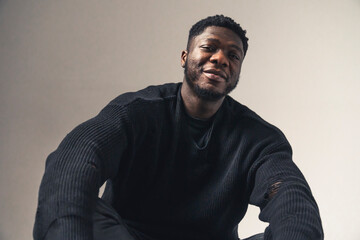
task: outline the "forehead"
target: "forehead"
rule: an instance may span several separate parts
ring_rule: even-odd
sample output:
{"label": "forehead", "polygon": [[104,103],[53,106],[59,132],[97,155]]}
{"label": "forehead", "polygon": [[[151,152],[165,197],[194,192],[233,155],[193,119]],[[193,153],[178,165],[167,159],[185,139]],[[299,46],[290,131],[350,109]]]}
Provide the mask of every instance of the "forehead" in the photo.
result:
{"label": "forehead", "polygon": [[223,44],[226,44],[238,46],[243,52],[243,45],[241,39],[236,33],[229,29],[224,27],[213,26],[209,26],[200,34],[194,37],[191,42],[191,46],[195,46],[200,43],[204,41],[210,40],[218,41]]}

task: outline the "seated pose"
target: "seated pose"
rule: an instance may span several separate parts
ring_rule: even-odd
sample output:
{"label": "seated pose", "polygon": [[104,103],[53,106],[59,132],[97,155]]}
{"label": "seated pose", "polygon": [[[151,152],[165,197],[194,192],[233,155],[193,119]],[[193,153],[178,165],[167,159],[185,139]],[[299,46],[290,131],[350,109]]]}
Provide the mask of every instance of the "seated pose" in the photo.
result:
{"label": "seated pose", "polygon": [[[95,117],[81,124],[68,134],[55,151],[49,155],[40,189],[33,239],[40,240],[116,240],[238,240],[237,226],[246,213],[248,204],[257,205],[261,211],[258,219],[270,223],[264,232],[250,239],[303,240],[323,239],[323,232],[318,208],[307,183],[302,174],[292,160],[292,150],[290,144],[279,129],[265,121],[250,109],[236,101],[228,95],[237,85],[242,64],[248,48],[248,40],[243,29],[229,17],[217,15],[202,20],[193,25],[189,33],[187,47],[181,54],[181,64],[184,69],[183,82],[148,87],[142,90],[123,94],[113,100]],[[106,182],[103,198],[98,198],[99,189]]]}

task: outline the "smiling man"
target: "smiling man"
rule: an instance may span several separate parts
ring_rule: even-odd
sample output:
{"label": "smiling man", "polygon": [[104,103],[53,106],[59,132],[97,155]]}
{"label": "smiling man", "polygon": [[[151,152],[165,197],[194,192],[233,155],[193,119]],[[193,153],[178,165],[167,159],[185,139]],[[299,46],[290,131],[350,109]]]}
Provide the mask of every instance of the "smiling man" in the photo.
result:
{"label": "smiling man", "polygon": [[[181,63],[185,70],[183,86],[182,85],[181,93],[187,111],[192,117],[206,119],[214,115],[222,103],[224,98],[235,88],[239,80],[239,76],[242,62],[244,58],[244,48],[241,38],[234,32],[227,28],[215,26],[208,26],[202,33],[189,39],[187,50],[182,52]],[[244,40],[247,45],[247,40],[244,34]],[[202,109],[205,105],[207,107]]]}
{"label": "smiling man", "polygon": [[[181,54],[181,65],[185,69],[183,82],[149,87],[138,92],[122,94],[111,102],[95,117],[76,127],[47,159],[46,170],[40,187],[38,208],[34,230],[34,239],[139,240],[238,240],[237,226],[244,216],[249,203],[261,207],[260,220],[270,223],[264,232],[249,239],[306,240],[324,239],[318,207],[303,176],[292,160],[292,151],[290,145],[280,130],[265,121],[252,111],[228,96],[238,83],[242,64],[248,48],[248,40],[243,29],[230,18],[217,15],[199,21],[190,30],[187,47]],[[106,189],[101,199],[97,198],[99,188],[106,180]]]}

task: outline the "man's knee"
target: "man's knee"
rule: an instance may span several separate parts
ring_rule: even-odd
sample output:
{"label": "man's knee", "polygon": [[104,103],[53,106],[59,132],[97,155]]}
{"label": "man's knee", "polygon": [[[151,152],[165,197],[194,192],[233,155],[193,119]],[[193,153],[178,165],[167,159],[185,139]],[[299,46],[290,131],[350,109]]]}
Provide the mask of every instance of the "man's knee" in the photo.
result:
{"label": "man's knee", "polygon": [[108,204],[101,199],[98,199],[96,203],[95,210],[93,214],[93,230],[94,240],[101,240],[105,239],[110,240],[117,240],[121,239],[126,240],[136,240],[130,233],[126,225],[123,221],[118,213]]}

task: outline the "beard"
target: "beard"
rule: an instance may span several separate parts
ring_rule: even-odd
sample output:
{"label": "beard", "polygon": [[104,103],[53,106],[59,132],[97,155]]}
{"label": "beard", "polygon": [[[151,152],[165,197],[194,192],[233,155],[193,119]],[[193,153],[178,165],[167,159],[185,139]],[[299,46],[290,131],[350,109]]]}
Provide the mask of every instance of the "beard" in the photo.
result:
{"label": "beard", "polygon": [[234,85],[229,84],[229,80],[227,79],[226,81],[227,85],[224,91],[221,92],[207,89],[205,88],[201,88],[196,82],[199,77],[200,74],[198,74],[194,71],[189,71],[188,62],[186,58],[184,69],[185,80],[193,92],[201,99],[208,101],[216,101],[226,96],[237,86],[239,79],[238,77]]}

